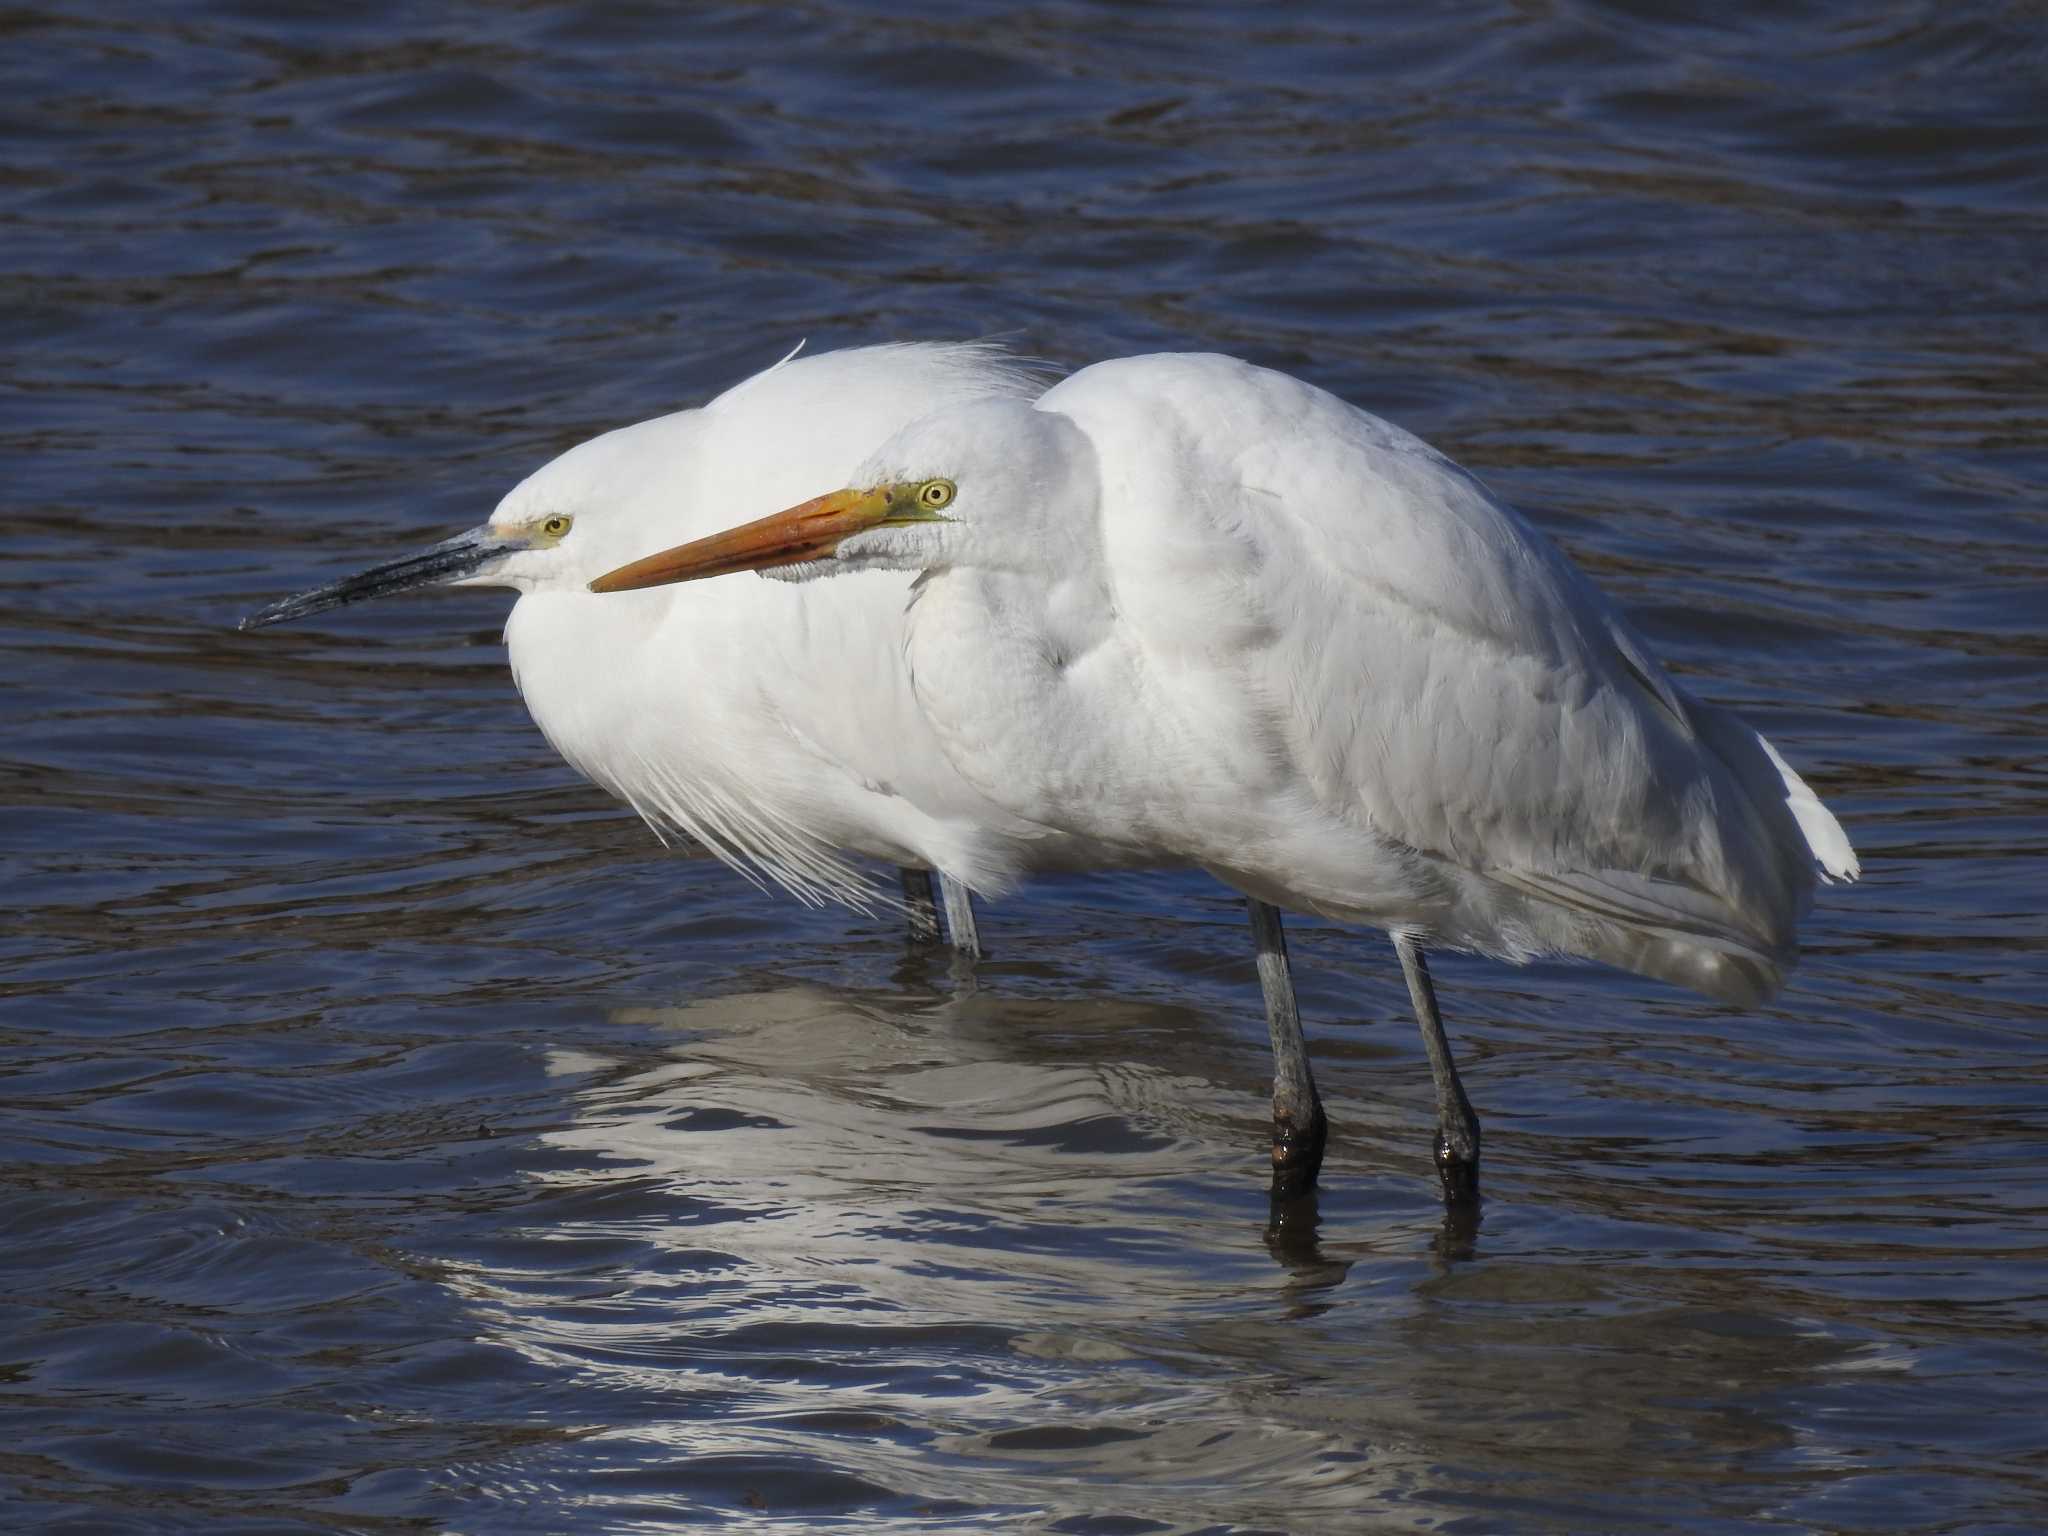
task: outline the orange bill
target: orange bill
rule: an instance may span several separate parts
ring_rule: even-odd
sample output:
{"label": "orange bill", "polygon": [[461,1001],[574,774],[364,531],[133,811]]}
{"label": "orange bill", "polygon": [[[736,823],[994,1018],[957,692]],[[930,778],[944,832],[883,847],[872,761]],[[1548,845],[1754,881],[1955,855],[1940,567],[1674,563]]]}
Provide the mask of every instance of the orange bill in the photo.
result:
{"label": "orange bill", "polygon": [[830,557],[841,541],[852,534],[901,519],[902,487],[888,484],[867,490],[845,489],[820,496],[788,510],[625,564],[589,582],[590,591],[610,594],[749,570],[762,570]]}

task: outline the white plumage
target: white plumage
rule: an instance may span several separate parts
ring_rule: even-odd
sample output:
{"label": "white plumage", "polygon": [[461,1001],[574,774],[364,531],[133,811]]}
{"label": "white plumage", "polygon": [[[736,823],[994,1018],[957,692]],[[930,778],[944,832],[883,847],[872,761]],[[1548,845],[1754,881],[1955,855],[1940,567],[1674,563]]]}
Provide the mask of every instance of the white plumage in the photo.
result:
{"label": "white plumage", "polygon": [[[1796,954],[1796,929],[1817,878],[1855,878],[1858,863],[1839,825],[1766,740],[1676,685],[1614,609],[1543,535],[1424,442],[1300,381],[1221,356],[1128,358],[1087,368],[1030,403],[1010,396],[945,407],[892,436],[839,492],[725,536],[641,560],[598,583],[609,590],[755,566],[798,582],[829,574],[919,571],[902,649],[915,706],[961,780],[1019,822],[1064,834],[1103,860],[1197,864],[1263,902],[1383,926],[1409,942],[1455,946],[1518,961],[1545,954],[1587,956],[1743,1004],[1771,996]],[[940,868],[982,888],[1020,873],[1009,843],[958,869],[929,849]]]}
{"label": "white plumage", "polygon": [[1218,356],[1158,356],[1096,364],[1028,403],[1004,398],[953,408],[915,423],[864,464],[858,484],[951,479],[950,519],[859,533],[796,574],[883,567],[927,570],[909,610],[907,657],[918,703],[960,776],[1021,819],[1145,856],[1196,863],[1276,904],[1379,925],[1515,960],[1548,953],[1587,955],[1734,1001],[1755,1002],[1777,988],[1816,875],[1853,877],[1857,862],[1836,821],[1760,735],[1677,687],[1613,608],[1546,538],[1421,440],[1290,377]]}
{"label": "white plumage", "polygon": [[983,890],[1002,884],[984,844],[1000,845],[1002,867],[1030,862],[1036,843],[1064,841],[985,802],[954,774],[911,696],[899,658],[908,575],[870,572],[855,583],[799,590],[756,583],[601,601],[584,589],[587,578],[648,545],[710,531],[737,513],[770,510],[846,476],[895,427],[944,403],[1023,395],[1029,379],[992,346],[898,345],[801,357],[748,379],[703,407],[611,432],[567,452],[508,493],[491,523],[520,527],[558,511],[576,515],[575,530],[523,586],[504,632],[514,676],[534,719],[558,751],[583,774],[633,806],[658,831],[684,833],[751,878],[772,880],[806,902],[834,899],[866,910],[883,896],[848,853],[946,869]]}
{"label": "white plumage", "polygon": [[951,767],[909,689],[900,656],[910,576],[886,571],[803,590],[763,583],[605,600],[588,593],[588,579],[630,555],[775,506],[849,477],[872,447],[909,421],[941,407],[994,398],[1027,398],[1043,385],[992,344],[896,344],[785,359],[706,404],[603,434],[562,454],[507,493],[487,524],[425,551],[279,602],[243,621],[247,629],[426,584],[509,586],[520,593],[504,631],[514,676],[535,722],[576,769],[636,808],[661,835],[685,834],[755,881],[772,880],[809,903],[832,898],[865,910],[895,901],[851,856],[950,870],[980,889],[999,889],[1018,869],[1089,862],[1072,838],[1011,816],[973,790]]}
{"label": "white plumage", "polygon": [[[248,628],[427,583],[509,585],[521,593],[505,631],[515,677],[535,720],[568,762],[646,817],[808,901],[886,901],[849,855],[924,867],[989,894],[1038,869],[1198,864],[1250,895],[1276,1050],[1276,1169],[1313,1176],[1323,1127],[1286,975],[1276,905],[1380,925],[1395,934],[1438,1080],[1441,1173],[1453,1201],[1475,1194],[1479,1130],[1449,1061],[1420,945],[1591,957],[1740,1003],[1765,999],[1781,984],[1815,880],[1858,873],[1842,829],[1767,741],[1675,685],[1609,605],[1543,536],[1425,443],[1302,382],[1220,356],[1153,356],[1094,365],[1044,393],[993,347],[907,345],[786,360],[702,407],[622,429],[572,449],[513,489],[482,528],[253,614]],[[671,590],[672,580],[752,568],[794,579]],[[713,531],[809,495],[812,501],[723,534]]]}

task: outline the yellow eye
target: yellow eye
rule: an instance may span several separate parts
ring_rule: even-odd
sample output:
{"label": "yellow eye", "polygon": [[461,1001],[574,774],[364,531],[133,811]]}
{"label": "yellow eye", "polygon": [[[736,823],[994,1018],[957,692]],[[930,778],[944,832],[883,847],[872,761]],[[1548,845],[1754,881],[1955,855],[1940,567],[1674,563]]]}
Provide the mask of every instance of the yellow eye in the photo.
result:
{"label": "yellow eye", "polygon": [[560,538],[568,532],[574,520],[570,516],[558,514],[545,518],[540,525],[540,531],[546,536],[552,538]]}
{"label": "yellow eye", "polygon": [[924,483],[917,492],[918,501],[921,508],[928,511],[936,511],[949,505],[956,496],[956,485],[949,480],[935,479]]}

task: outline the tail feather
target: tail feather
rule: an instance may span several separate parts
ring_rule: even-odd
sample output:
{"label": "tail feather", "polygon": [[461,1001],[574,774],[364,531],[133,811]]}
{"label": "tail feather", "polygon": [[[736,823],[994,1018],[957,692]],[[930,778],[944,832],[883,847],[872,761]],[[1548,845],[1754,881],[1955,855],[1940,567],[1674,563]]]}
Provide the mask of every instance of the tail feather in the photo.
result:
{"label": "tail feather", "polygon": [[1746,914],[1711,892],[1679,882],[1614,870],[1558,874],[1495,870],[1486,878],[1531,902],[1526,911],[1541,948],[1554,948],[1686,987],[1727,1002],[1753,1007],[1776,993],[1797,952],[1792,945],[1757,930]]}
{"label": "tail feather", "polygon": [[1765,738],[1728,712],[1707,706],[1674,689],[1694,738],[1728,776],[1718,774],[1716,834],[1692,864],[1657,873],[1616,868],[1557,871],[1491,869],[1484,874],[1495,931],[1519,936],[1507,947],[1581,955],[1749,1007],[1774,995],[1797,957],[1796,929],[1818,878],[1856,880],[1861,866],[1840,824]]}
{"label": "tail feather", "polygon": [[1756,739],[1782,777],[1786,802],[1826,879],[1853,882],[1860,877],[1860,862],[1840,824],[1766,738],[1758,734]]}

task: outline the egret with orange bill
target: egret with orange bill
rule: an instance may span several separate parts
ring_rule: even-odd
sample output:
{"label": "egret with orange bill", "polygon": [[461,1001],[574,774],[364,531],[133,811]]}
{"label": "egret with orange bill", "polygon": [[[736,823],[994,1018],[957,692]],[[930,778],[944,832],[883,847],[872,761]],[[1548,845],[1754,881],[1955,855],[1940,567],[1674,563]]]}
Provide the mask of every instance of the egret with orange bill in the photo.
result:
{"label": "egret with orange bill", "polygon": [[[623,564],[590,583],[602,595],[755,569],[804,589],[914,574],[903,612],[876,620],[902,649],[908,697],[958,778],[1019,822],[1058,831],[1106,862],[1197,865],[1250,897],[1275,1055],[1275,1191],[1303,1188],[1320,1165],[1327,1126],[1286,975],[1280,908],[1379,927],[1392,934],[1430,1058],[1439,1112],[1435,1164],[1449,1204],[1477,1200],[1481,1133],[1446,1040],[1424,952],[1438,946],[1501,957],[1583,956],[1746,1007],[1774,996],[1797,953],[1796,931],[1818,881],[1856,879],[1859,862],[1836,819],[1761,734],[1676,684],[1616,610],[1545,536],[1421,440],[1301,381],[1222,356],[1160,354],[1085,368],[1033,402],[1010,395],[944,406],[888,437],[842,488],[767,517]],[[939,861],[939,870],[977,887],[992,873]]]}

